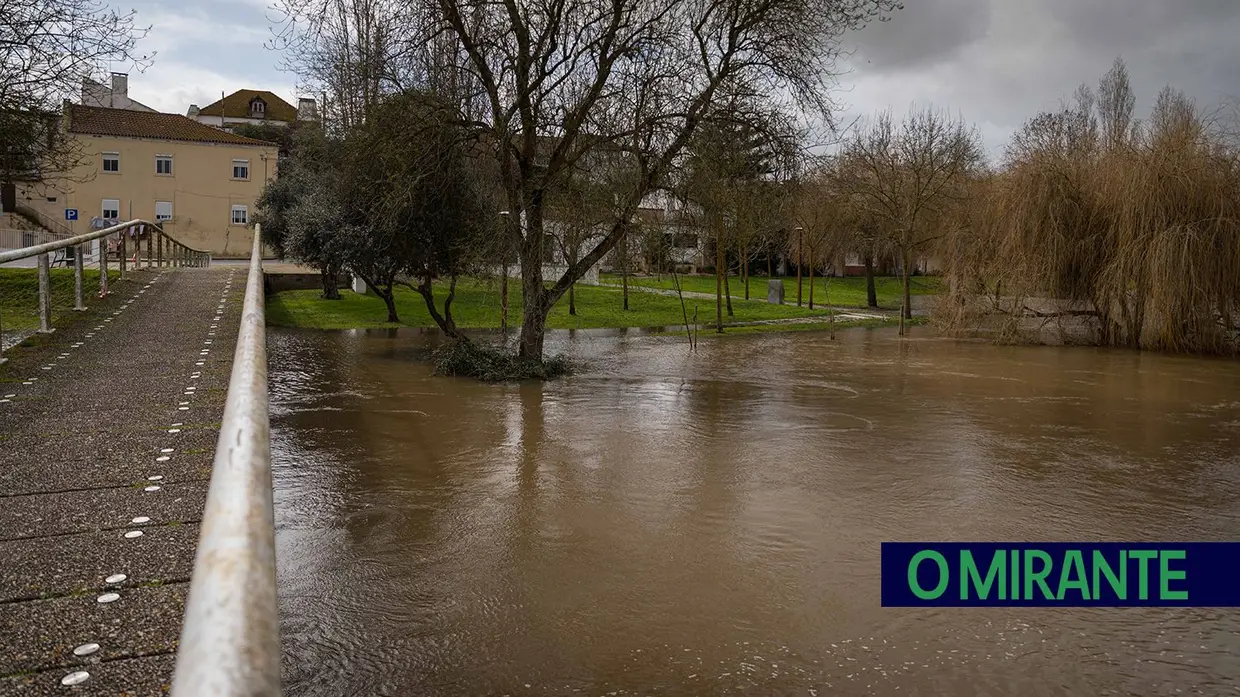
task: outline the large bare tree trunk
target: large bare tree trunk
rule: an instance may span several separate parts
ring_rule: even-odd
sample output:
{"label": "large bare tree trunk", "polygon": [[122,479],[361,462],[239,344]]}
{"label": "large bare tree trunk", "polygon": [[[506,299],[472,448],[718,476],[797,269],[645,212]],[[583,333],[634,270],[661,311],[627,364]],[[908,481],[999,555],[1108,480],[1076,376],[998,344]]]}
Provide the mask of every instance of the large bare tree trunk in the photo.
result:
{"label": "large bare tree trunk", "polygon": [[525,237],[522,242],[520,251],[523,309],[518,354],[522,358],[542,361],[545,335],[546,318],[550,310],[549,296],[543,282],[543,240],[544,236],[541,200],[527,205]]}
{"label": "large bare tree trunk", "polygon": [[874,261],[872,255],[868,254],[864,256],[864,261],[866,282],[867,304],[869,308],[877,309],[878,307],[874,270]]}

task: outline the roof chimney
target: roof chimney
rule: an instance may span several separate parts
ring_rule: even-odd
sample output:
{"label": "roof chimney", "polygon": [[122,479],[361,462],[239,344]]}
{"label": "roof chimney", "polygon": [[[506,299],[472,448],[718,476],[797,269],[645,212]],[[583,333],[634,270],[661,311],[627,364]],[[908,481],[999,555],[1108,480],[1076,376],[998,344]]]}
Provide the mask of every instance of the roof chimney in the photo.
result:
{"label": "roof chimney", "polygon": [[111,73],[112,95],[115,96],[127,97],[127,74],[114,72]]}
{"label": "roof chimney", "polygon": [[197,117],[200,112],[199,106],[195,104],[191,104],[187,112],[187,116],[191,118]]}
{"label": "roof chimney", "polygon": [[302,120],[315,121],[318,120],[316,100],[313,98],[299,98],[298,102],[297,119]]}

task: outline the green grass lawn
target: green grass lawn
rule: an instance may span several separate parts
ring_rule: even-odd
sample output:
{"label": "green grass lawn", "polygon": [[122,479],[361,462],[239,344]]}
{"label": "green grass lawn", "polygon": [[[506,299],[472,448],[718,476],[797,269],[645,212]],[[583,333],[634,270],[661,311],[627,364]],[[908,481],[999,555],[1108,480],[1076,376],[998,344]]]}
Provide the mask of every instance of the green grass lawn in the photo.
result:
{"label": "green grass lawn", "polygon": [[[270,325],[327,329],[364,328],[384,328],[396,326],[435,327],[420,295],[402,288],[396,290],[396,304],[401,323],[396,325],[386,322],[386,309],[382,300],[372,295],[359,295],[343,289],[340,300],[322,300],[317,290],[284,291],[267,297],[267,320]],[[677,297],[631,291],[628,312],[622,309],[621,289],[578,285],[576,292],[577,316],[570,315],[567,293],[554,307],[548,319],[548,327],[557,329],[673,326],[684,324],[681,306]],[[458,325],[463,328],[497,328],[500,322],[500,290],[497,282],[461,281],[452,310]],[[733,300],[735,318],[725,318],[725,322],[743,322],[759,320],[826,316],[825,310],[810,311],[793,305],[771,305],[762,300]],[[715,311],[713,300],[685,299],[691,319],[696,305],[699,323],[707,325],[714,321]],[[518,283],[510,284],[509,326],[520,324],[521,302]],[[436,288],[438,304],[442,307],[446,284]]]}
{"label": "green grass lawn", "polygon": [[[825,287],[820,276],[814,279],[814,304],[827,302],[829,292],[831,304],[835,306],[865,308],[867,303],[865,277],[830,277],[829,287]],[[875,277],[877,299],[881,308],[895,310],[901,306],[901,279],[896,277]],[[680,280],[682,290],[712,294],[716,293],[716,281],[714,275],[681,275]],[[941,280],[937,277],[918,276],[910,279],[911,293],[915,295],[935,294],[941,291]],[[630,276],[629,283],[654,288],[675,289],[672,275],[658,276]],[[765,300],[768,277],[755,276],[750,279],[750,298]],[[796,305],[797,279],[793,276],[782,278],[785,286],[785,301]],[[739,276],[731,276],[728,282],[730,295],[735,298],[744,298],[745,288]],[[801,283],[803,303],[808,304],[810,286],[808,276],[804,276]],[[614,274],[602,274],[601,282],[609,284],[621,284],[621,276]]]}
{"label": "green grass lawn", "polygon": [[[0,327],[4,330],[27,330],[38,326],[38,285],[37,268],[2,268],[0,272]],[[74,311],[74,269],[56,268],[51,270],[53,325]],[[96,269],[85,269],[83,293],[88,305],[90,298],[98,294],[100,272]],[[119,271],[109,270],[109,282],[119,281]]]}

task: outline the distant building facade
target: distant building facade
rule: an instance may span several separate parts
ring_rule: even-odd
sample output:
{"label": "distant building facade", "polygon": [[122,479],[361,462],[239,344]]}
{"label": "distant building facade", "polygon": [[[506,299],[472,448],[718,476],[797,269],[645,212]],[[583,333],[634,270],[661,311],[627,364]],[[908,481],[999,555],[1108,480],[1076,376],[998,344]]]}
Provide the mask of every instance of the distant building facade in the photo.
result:
{"label": "distant building facade", "polygon": [[65,103],[61,131],[74,141],[79,153],[77,168],[62,178],[21,184],[18,193],[19,203],[51,220],[64,222],[66,209],[78,210],[78,222],[69,225],[79,234],[91,227],[136,218],[161,222],[172,236],[193,247],[207,250],[217,257],[248,257],[253,239],[252,221],[256,202],[265,183],[277,176],[278,152],[276,144],[238,136],[180,115],[129,109],[107,108]]}
{"label": "distant building facade", "polygon": [[128,74],[113,72],[111,76],[110,84],[106,85],[87,78],[83,79],[81,90],[81,105],[86,106],[147,112],[157,111],[129,97],[128,92]]}
{"label": "distant building facade", "polygon": [[301,98],[295,108],[280,97],[269,91],[243,89],[204,107],[189,106],[187,117],[206,125],[228,131],[241,124],[264,124],[289,126],[299,121],[318,121],[317,103],[311,98]]}

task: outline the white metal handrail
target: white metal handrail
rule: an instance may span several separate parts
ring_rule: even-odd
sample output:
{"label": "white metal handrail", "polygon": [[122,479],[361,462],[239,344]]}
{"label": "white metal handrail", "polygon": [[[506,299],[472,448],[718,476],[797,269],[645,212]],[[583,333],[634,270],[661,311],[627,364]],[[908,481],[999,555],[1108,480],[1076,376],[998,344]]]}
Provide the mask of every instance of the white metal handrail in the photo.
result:
{"label": "white metal handrail", "polygon": [[171,690],[173,697],[277,697],[280,693],[280,650],[276,582],[273,500],[271,476],[261,232],[257,225],[233,364],[202,523]]}
{"label": "white metal handrail", "polygon": [[149,226],[153,231],[164,237],[174,245],[197,255],[210,256],[207,251],[195,249],[176,240],[165,232],[160,224],[140,219],[135,219],[114,226],[72,237],[8,251],[0,252],[0,264],[24,259],[70,247],[74,247],[98,239],[112,235],[123,230],[128,230],[139,225]]}
{"label": "white metal handrail", "polygon": [[[74,248],[75,296],[75,310],[86,310],[83,297],[85,244],[121,232],[118,263],[121,277],[125,277],[128,235],[127,231],[142,225],[151,231],[146,240],[146,263],[148,267],[183,266],[209,266],[212,257],[208,252],[189,247],[167,234],[159,224],[140,219],[135,219],[125,223],[67,238],[7,251],[0,252],[0,264],[36,257],[38,271],[39,333],[52,333],[52,292],[49,254],[62,249]],[[104,242],[99,255],[100,277],[100,298],[108,294],[107,246]],[[134,267],[138,269],[141,242],[135,239]],[[0,354],[0,365],[7,361]]]}

